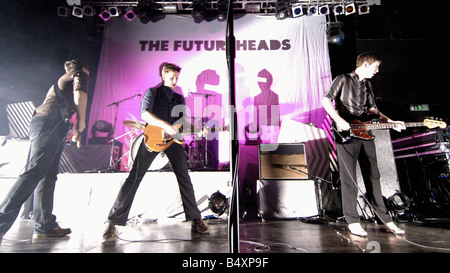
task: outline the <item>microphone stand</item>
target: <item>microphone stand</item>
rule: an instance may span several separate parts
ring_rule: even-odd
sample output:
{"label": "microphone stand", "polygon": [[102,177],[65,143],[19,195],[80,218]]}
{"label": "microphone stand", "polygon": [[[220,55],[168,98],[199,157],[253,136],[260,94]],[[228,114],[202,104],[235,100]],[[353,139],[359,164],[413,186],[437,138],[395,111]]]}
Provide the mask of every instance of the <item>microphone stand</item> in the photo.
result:
{"label": "microphone stand", "polygon": [[125,101],[141,96],[141,93],[139,93],[134,95],[118,101],[112,103],[105,106],[106,107],[115,106],[115,112],[113,126],[113,139],[109,142],[111,142],[110,160],[109,167],[105,170],[99,172],[107,172],[105,173],[111,172],[115,172],[116,164],[114,161],[114,151],[116,139],[115,135],[117,120],[118,110],[119,104]]}
{"label": "microphone stand", "polygon": [[229,249],[230,253],[239,253],[240,248],[239,235],[239,219],[238,196],[238,167],[239,149],[237,133],[237,121],[235,89],[235,54],[236,56],[235,44],[234,27],[233,22],[234,18],[233,5],[233,0],[228,1],[227,21],[226,54],[229,73],[229,90],[230,116],[231,127],[230,125],[231,139],[230,170],[232,177],[232,191],[229,214],[228,225],[228,229]]}

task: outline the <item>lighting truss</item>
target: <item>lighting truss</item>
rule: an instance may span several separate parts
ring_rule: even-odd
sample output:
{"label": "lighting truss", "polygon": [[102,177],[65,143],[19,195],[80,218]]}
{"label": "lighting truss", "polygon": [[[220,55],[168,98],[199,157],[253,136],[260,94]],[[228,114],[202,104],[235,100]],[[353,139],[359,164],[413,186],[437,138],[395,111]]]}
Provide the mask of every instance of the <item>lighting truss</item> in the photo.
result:
{"label": "lighting truss", "polygon": [[[360,5],[367,5],[378,4],[377,1],[369,0],[364,1],[360,0],[346,1],[348,0],[233,0],[233,9],[235,13],[247,13],[271,15],[275,15],[277,10],[277,3],[285,2],[289,9],[294,6],[302,6],[306,10],[312,5],[319,7],[327,5],[330,13],[333,13],[335,6],[345,6],[351,4],[355,4],[357,8]],[[88,6],[102,8],[114,6],[124,10],[128,8],[145,7],[151,8],[153,12],[162,13],[191,14],[194,8],[195,0],[150,0],[128,1],[110,1],[80,0],[78,6]],[[219,5],[224,0],[205,0],[207,9],[213,10],[217,10]],[[78,4],[70,4],[74,1],[67,1],[69,6],[76,6]],[[307,11],[301,14],[308,15]],[[167,7],[171,7],[169,13]],[[294,18],[299,16],[290,16]]]}

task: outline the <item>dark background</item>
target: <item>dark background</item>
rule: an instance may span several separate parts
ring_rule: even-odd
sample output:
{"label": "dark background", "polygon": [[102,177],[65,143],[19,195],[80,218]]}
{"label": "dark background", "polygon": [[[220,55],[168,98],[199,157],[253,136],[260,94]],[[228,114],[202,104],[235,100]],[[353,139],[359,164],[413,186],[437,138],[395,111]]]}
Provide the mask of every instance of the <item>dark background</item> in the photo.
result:
{"label": "dark background", "polygon": [[[361,52],[374,51],[381,55],[383,62],[377,75],[372,79],[379,109],[393,119],[409,121],[421,121],[426,116],[433,116],[442,118],[448,122],[449,112],[447,108],[447,79],[448,63],[446,14],[447,7],[440,3],[429,3],[401,0],[383,0],[380,6],[371,6],[370,14],[364,15],[338,16],[338,20],[344,23],[345,41],[341,46],[330,45],[330,55],[333,77],[354,70],[356,56]],[[91,18],[57,17],[57,6],[66,6],[66,0],[48,0],[44,1],[26,0],[0,0],[0,135],[7,135],[9,131],[5,108],[6,104],[31,100],[37,105],[41,104],[48,89],[63,72],[63,61],[73,58],[81,58],[88,62],[91,72],[90,99],[93,93],[102,38],[103,22],[96,16]],[[409,112],[409,104],[429,104],[430,112]]]}

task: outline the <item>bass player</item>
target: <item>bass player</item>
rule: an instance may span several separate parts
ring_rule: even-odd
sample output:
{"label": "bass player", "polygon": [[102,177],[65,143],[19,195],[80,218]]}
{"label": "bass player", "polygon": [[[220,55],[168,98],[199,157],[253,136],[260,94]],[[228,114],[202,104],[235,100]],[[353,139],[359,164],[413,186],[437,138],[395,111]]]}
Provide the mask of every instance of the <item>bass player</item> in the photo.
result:
{"label": "bass player", "polygon": [[367,190],[366,197],[381,223],[380,228],[398,235],[406,233],[395,225],[384,204],[380,184],[380,175],[377,164],[376,151],[374,141],[363,140],[355,138],[344,142],[339,132],[350,130],[350,122],[354,119],[363,120],[364,116],[373,115],[379,116],[381,121],[395,124],[394,129],[398,131],[405,129],[404,122],[392,120],[378,110],[372,90],[372,85],[368,80],[378,73],[381,59],[377,54],[369,52],[358,55],[356,62],[356,69],[350,73],[337,76],[322,100],[324,108],[336,124],[335,137],[340,171],[343,211],[349,229],[352,234],[365,237],[368,233],[362,228],[357,210],[357,204],[358,188],[356,180],[356,165],[359,161]]}

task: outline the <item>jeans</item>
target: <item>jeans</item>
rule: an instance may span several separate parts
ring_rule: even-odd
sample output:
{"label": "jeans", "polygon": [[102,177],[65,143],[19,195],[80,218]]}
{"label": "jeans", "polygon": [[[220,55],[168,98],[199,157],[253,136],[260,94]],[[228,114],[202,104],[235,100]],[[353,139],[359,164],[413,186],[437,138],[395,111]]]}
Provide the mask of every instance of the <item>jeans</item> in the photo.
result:
{"label": "jeans", "polygon": [[57,226],[56,221],[56,217],[52,214],[55,185],[57,178],[59,163],[64,146],[63,138],[67,134],[68,128],[67,124],[60,119],[50,120],[47,117],[34,115],[31,120],[29,134],[31,142],[29,157],[23,172],[19,176],[0,205],[0,233],[6,233],[11,227],[19,214],[22,204],[34,193],[34,211],[35,231],[40,232],[49,232]]}
{"label": "jeans", "polygon": [[[139,149],[129,175],[122,186],[108,216],[108,223],[116,225],[126,225],[133,200],[141,181],[155,158],[158,154],[158,152],[148,152],[145,146],[144,139],[139,147]],[[188,171],[188,167],[185,153],[181,145],[174,143],[167,149],[165,151],[177,179],[181,196],[182,202],[187,221],[201,218],[201,214],[197,206],[195,198],[193,186],[190,179]]]}

